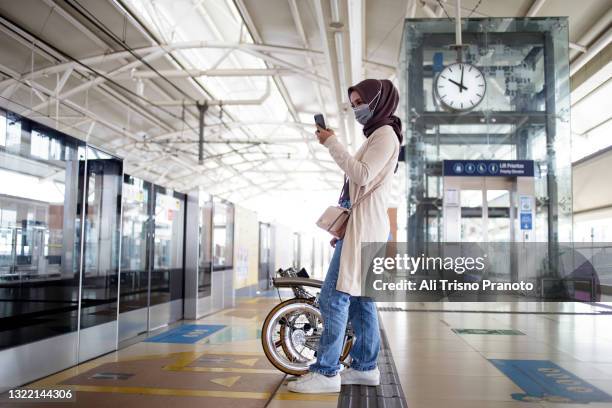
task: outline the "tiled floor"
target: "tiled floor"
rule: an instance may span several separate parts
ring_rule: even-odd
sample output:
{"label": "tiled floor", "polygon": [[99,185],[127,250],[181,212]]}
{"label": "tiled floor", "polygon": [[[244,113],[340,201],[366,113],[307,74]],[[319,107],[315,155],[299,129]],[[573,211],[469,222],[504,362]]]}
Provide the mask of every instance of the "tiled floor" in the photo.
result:
{"label": "tiled floor", "polygon": [[[337,395],[301,395],[288,392],[284,384],[276,391],[285,376],[267,362],[260,343],[260,332],[262,323],[268,311],[278,303],[278,299],[263,297],[239,300],[235,308],[223,311],[196,321],[184,321],[188,324],[219,324],[228,326],[194,344],[142,342],[30,384],[32,388],[68,387],[77,390],[76,402],[53,403],[53,407],[152,407],[237,407],[246,408],[264,407],[269,399],[274,397],[269,405],[274,407],[289,406],[293,408],[319,406],[336,406]],[[123,379],[95,378],[96,373],[124,373],[130,376]],[[20,403],[19,407],[41,407],[40,403]],[[15,406],[10,402],[0,402],[0,406]]]}
{"label": "tiled floor", "polygon": [[[513,400],[512,393],[525,393],[487,359],[532,360],[549,360],[612,396],[612,316],[587,314],[571,315],[547,313],[595,313],[606,310],[582,304],[545,304],[527,303],[504,304],[486,303],[478,304],[438,303],[434,304],[402,304],[390,305],[411,311],[397,311],[381,312],[382,317],[409,408],[464,408],[559,407],[586,406],[582,404],[554,403],[546,401],[524,402]],[[456,334],[452,329],[513,329],[521,331],[524,335]],[[591,402],[589,407],[612,407],[612,403]],[[523,314],[528,311],[548,314]],[[509,313],[483,313],[488,311]]]}
{"label": "tiled floor", "polygon": [[[408,405],[412,408],[442,408],[585,407],[584,404],[556,403],[547,401],[521,402],[513,399],[512,394],[525,392],[491,363],[488,359],[529,360],[549,360],[607,393],[612,395],[612,315],[593,315],[607,310],[581,304],[558,304],[442,303],[430,304],[416,303],[378,306],[396,306],[409,311],[382,311],[381,315]],[[267,362],[260,344],[260,328],[266,313],[279,301],[274,298],[241,299],[234,309],[226,310],[192,323],[227,325],[224,329],[194,344],[141,342],[34,383],[32,387],[67,386],[77,390],[77,403],[53,404],[54,407],[182,407],[255,407],[294,408],[318,407],[331,408],[337,406],[337,395],[301,395],[287,392],[285,378]],[[525,335],[456,334],[452,329],[513,329]],[[132,374],[126,379],[102,379],[93,377],[100,372]],[[612,407],[612,403],[589,403],[589,407]],[[40,403],[32,403],[31,407],[41,407]],[[20,402],[19,407],[29,406]]]}

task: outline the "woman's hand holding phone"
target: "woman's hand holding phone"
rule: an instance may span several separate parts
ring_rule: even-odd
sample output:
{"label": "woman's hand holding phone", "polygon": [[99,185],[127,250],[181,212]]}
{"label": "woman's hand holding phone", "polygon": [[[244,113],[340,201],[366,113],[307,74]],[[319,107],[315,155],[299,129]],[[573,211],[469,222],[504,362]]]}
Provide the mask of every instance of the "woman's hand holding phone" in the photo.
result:
{"label": "woman's hand holding phone", "polygon": [[330,129],[324,129],[317,125],[317,130],[315,133],[318,139],[320,144],[324,144],[327,139],[332,136],[335,135],[334,131]]}

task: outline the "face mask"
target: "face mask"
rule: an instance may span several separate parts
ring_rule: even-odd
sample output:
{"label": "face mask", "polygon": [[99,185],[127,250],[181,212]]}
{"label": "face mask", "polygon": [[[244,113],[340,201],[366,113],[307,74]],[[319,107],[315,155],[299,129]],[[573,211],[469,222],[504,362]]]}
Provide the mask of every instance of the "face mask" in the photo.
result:
{"label": "face mask", "polygon": [[368,104],[362,104],[358,106],[354,108],[353,108],[356,120],[362,125],[364,125],[370,120],[373,115],[373,113],[370,109]]}
{"label": "face mask", "polygon": [[369,105],[379,96],[382,90],[382,81],[380,84],[380,88],[378,92],[375,96],[369,103],[365,103],[357,106],[353,108],[356,120],[362,125],[365,125],[373,116],[374,111],[378,103],[377,100],[375,107],[371,110]]}

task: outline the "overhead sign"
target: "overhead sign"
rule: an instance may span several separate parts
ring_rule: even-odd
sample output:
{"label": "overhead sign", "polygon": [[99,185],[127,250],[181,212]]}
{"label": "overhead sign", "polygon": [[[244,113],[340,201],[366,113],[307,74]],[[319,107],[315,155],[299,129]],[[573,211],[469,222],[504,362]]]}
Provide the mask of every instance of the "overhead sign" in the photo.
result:
{"label": "overhead sign", "polygon": [[534,177],[534,161],[530,160],[444,160],[443,165],[443,176],[463,176],[486,177]]}

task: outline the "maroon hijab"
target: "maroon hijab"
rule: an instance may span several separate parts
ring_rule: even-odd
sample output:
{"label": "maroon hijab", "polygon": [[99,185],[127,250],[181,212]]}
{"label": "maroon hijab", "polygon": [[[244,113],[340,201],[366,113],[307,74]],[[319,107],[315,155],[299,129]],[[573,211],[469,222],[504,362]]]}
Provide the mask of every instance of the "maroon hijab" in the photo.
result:
{"label": "maroon hijab", "polygon": [[363,130],[364,135],[368,137],[378,128],[385,125],[390,125],[395,132],[401,145],[403,138],[401,130],[401,121],[397,116],[393,115],[398,105],[399,99],[399,95],[397,90],[391,81],[385,79],[381,80],[373,79],[365,79],[359,83],[348,88],[349,99],[352,91],[356,91],[365,103],[370,103],[370,107],[373,111],[373,117],[364,125]]}

